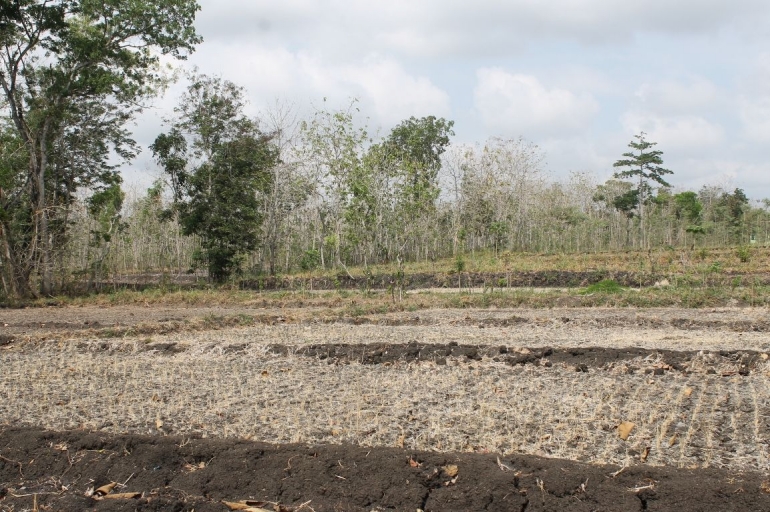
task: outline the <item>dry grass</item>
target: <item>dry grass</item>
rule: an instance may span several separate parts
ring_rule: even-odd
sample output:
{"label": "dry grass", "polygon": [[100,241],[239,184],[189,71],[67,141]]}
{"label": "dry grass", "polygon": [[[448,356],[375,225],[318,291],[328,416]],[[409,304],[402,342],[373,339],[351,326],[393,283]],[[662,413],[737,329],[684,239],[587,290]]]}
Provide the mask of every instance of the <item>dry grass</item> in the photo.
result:
{"label": "dry grass", "polygon": [[[577,272],[603,270],[614,272],[646,272],[655,271],[661,273],[711,273],[716,263],[720,272],[733,273],[766,272],[770,264],[770,247],[750,246],[748,250],[749,260],[745,262],[740,260],[738,247],[698,248],[692,250],[684,248],[658,248],[647,251],[624,251],[589,253],[549,254],[539,253],[503,252],[497,255],[489,251],[464,254],[465,272],[546,271],[553,270]],[[447,258],[433,261],[410,262],[403,266],[404,273],[445,273],[454,272],[456,268],[456,258]],[[398,267],[394,264],[374,265],[367,267],[374,275],[398,272]],[[313,277],[323,276],[334,277],[340,270],[314,271]],[[350,273],[355,276],[364,276],[364,268],[349,267]],[[310,277],[310,273],[296,273],[297,276]]]}
{"label": "dry grass", "polygon": [[[150,340],[137,339],[54,342],[10,346],[0,352],[0,417],[8,423],[29,423],[55,429],[79,427],[119,432],[243,437],[272,442],[353,443],[446,451],[457,450],[530,453],[594,462],[639,463],[639,454],[650,447],[647,463],[680,466],[709,466],[770,470],[767,451],[770,386],[766,369],[745,378],[723,377],[696,371],[688,376],[676,372],[661,376],[623,373],[620,365],[614,370],[579,373],[570,368],[511,367],[491,361],[471,362],[450,361],[445,367],[431,362],[372,366],[356,364],[331,365],[309,357],[272,355],[266,348],[271,342],[300,346],[311,342],[432,341],[520,345],[640,344],[681,347],[681,336],[704,337],[703,346],[731,343],[740,348],[758,348],[765,338],[744,333],[630,329],[566,328],[545,322],[509,329],[450,325],[397,327],[337,325],[260,326],[216,332],[154,337],[154,342],[181,342],[187,350],[173,355],[146,349]],[[624,420],[636,424],[627,442],[619,439],[616,426]]]}
{"label": "dry grass", "polygon": [[571,307],[672,307],[699,308],[741,305],[748,306],[765,306],[770,304],[770,286],[749,284],[738,286],[727,285],[705,287],[688,285],[625,290],[615,293],[585,293],[583,289],[495,288],[494,291],[479,289],[412,290],[398,297],[384,291],[341,290],[337,291],[286,291],[258,292],[224,289],[198,289],[167,291],[156,289],[141,291],[124,290],[119,292],[78,297],[63,297],[34,301],[26,305],[33,307],[62,306],[91,306],[110,307],[133,306],[162,307],[233,307],[238,306],[256,308],[303,308],[308,311],[315,311],[320,316],[351,316],[402,311],[415,311],[433,308],[505,308],[528,307],[534,308]]}

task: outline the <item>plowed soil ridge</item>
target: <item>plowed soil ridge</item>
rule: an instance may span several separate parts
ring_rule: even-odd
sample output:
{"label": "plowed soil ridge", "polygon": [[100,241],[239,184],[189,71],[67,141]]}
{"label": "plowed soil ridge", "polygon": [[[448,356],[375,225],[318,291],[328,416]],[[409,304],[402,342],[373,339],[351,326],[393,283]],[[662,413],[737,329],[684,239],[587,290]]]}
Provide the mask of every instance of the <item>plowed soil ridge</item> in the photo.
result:
{"label": "plowed soil ridge", "polygon": [[[447,358],[455,358],[461,361],[480,361],[487,359],[512,365],[532,365],[549,367],[555,364],[567,365],[585,373],[589,369],[610,369],[624,363],[636,363],[623,365],[624,373],[633,373],[640,370],[661,375],[668,371],[676,371],[688,374],[694,372],[747,376],[768,359],[767,354],[751,351],[692,351],[652,350],[641,348],[629,348],[619,349],[608,347],[562,348],[514,348],[506,346],[463,345],[453,342],[446,344],[412,342],[403,344],[377,343],[363,345],[342,343],[333,344],[315,344],[304,346],[272,345],[267,349],[273,353],[283,355],[292,354],[318,358],[333,363],[357,362],[364,364],[386,364],[400,362],[434,361],[438,364],[447,364]],[[168,351],[176,347],[161,346],[157,350]]]}
{"label": "plowed soil ridge", "polygon": [[[440,511],[635,511],[770,510],[769,483],[762,473],[733,473],[712,469],[687,470],[641,465],[627,467],[590,465],[564,460],[521,455],[501,456],[494,454],[412,452],[397,448],[367,448],[350,445],[276,445],[233,439],[196,439],[168,436],[114,435],[81,431],[52,432],[33,428],[16,428],[0,426],[0,510],[186,511],[219,512],[228,510],[222,501],[254,500],[263,509],[293,512],[409,510]],[[93,490],[111,482],[119,483],[109,494],[132,492],[137,498],[109,499],[94,497]]]}

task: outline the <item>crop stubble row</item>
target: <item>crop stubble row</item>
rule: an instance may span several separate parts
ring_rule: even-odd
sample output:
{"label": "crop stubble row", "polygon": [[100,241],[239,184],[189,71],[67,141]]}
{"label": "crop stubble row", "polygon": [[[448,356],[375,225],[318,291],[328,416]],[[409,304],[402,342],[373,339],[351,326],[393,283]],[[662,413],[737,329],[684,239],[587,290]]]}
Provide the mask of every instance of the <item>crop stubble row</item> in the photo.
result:
{"label": "crop stubble row", "polygon": [[[519,452],[601,463],[638,463],[649,448],[646,464],[769,470],[770,396],[766,364],[758,366],[749,376],[674,372],[656,375],[592,368],[586,374],[568,366],[510,366],[487,359],[478,362],[451,358],[445,366],[430,361],[372,365],[349,362],[337,364],[292,354],[280,355],[269,352],[270,343],[367,342],[387,340],[392,343],[460,339],[466,342],[516,345],[574,344],[590,339],[590,330],[547,329],[535,326],[504,328],[322,325],[312,326],[256,326],[252,328],[156,337],[153,344],[178,343],[183,351],[146,350],[147,340],[135,339],[55,342],[9,348],[0,353],[0,416],[6,421],[32,424],[52,429],[87,428],[115,432],[240,437],[270,442],[356,443],[368,446],[404,446],[413,450]],[[650,348],[679,348],[686,337],[702,338],[702,347],[709,348],[719,340],[711,333],[604,329],[595,333],[600,343],[624,336],[629,344],[654,344]],[[746,333],[721,334],[738,347],[762,349],[762,338]],[[627,442],[619,439],[616,426],[624,420],[636,424]]]}

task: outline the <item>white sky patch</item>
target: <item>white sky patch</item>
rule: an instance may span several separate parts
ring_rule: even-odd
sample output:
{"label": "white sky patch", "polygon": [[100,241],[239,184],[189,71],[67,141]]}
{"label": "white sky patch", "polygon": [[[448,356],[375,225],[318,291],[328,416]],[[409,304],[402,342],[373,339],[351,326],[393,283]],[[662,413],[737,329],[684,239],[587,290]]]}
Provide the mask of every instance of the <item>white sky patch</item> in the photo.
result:
{"label": "white sky patch", "polygon": [[660,147],[655,149],[665,149],[683,154],[693,151],[701,151],[708,148],[713,149],[723,143],[725,133],[722,127],[698,116],[687,115],[666,117],[646,112],[632,111],[627,113],[623,116],[622,123],[627,131],[638,134],[643,130],[647,135],[645,140],[658,143]]}
{"label": "white sky patch", "polygon": [[719,89],[710,81],[702,77],[694,77],[688,81],[680,81],[666,80],[642,84],[634,95],[642,101],[646,107],[660,113],[677,114],[682,113],[701,112],[705,109],[711,109],[723,100],[720,96]]}
{"label": "white sky patch", "polygon": [[292,52],[284,48],[237,44],[210,44],[194,57],[202,72],[212,72],[210,68],[206,70],[201,62],[216,62],[215,74],[245,87],[251,100],[253,113],[278,99],[289,99],[300,104],[303,111],[310,112],[314,106],[320,106],[324,98],[328,98],[328,109],[341,108],[354,98],[360,99],[362,115],[370,117],[372,125],[388,129],[409,116],[420,117],[430,115],[449,117],[451,113],[450,95],[425,76],[412,75],[396,59],[374,54],[343,64],[336,64],[326,60],[319,54],[303,50]]}
{"label": "white sky patch", "polygon": [[499,68],[485,68],[477,71],[477,83],[474,93],[474,104],[487,129],[503,136],[516,136],[526,134],[544,136],[570,134],[585,129],[599,108],[598,104],[591,96],[584,94],[578,95],[566,89],[545,87],[535,76],[509,73]]}
{"label": "white sky patch", "polygon": [[[202,0],[196,23],[204,41],[184,66],[198,66],[201,73],[224,78],[246,88],[250,102],[248,113],[256,116],[278,100],[295,106],[300,119],[308,119],[315,108],[346,108],[352,98],[359,98],[360,120],[367,119],[371,134],[382,133],[409,116],[437,115],[455,120],[456,142],[481,143],[493,136],[522,137],[541,146],[554,179],[563,179],[570,170],[585,170],[607,177],[633,135],[644,129],[664,153],[664,161],[676,174],[670,178],[674,186],[697,184],[729,171],[751,197],[770,197],[770,173],[762,173],[770,159],[770,8],[768,0],[650,0],[644,4],[617,0],[526,0],[462,2],[458,0],[394,0],[387,2],[284,0]],[[178,84],[156,103],[157,108],[140,119],[135,138],[147,145],[163,130],[159,119],[170,116],[185,84]],[[126,172],[126,182],[142,174],[134,169],[154,168],[148,149]]]}
{"label": "white sky patch", "polygon": [[368,99],[373,107],[373,112],[378,123],[387,129],[412,116],[417,117],[432,115],[439,117],[449,117],[451,112],[449,95],[425,77],[416,77],[409,74],[394,60],[372,56],[362,65],[343,68],[339,74],[340,78],[359,87],[364,94],[364,100]]}
{"label": "white sky patch", "polygon": [[762,143],[770,143],[770,96],[752,99],[744,97],[739,100],[739,111],[745,137],[751,141]]}
{"label": "white sky patch", "polygon": [[205,37],[239,39],[257,36],[267,40],[286,39],[322,49],[326,53],[336,55],[358,55],[381,51],[386,46],[404,56],[456,56],[462,53],[496,55],[552,38],[591,44],[610,42],[631,42],[638,32],[716,34],[724,26],[734,26],[745,32],[763,30],[753,21],[767,15],[770,5],[764,0],[677,0],[649,0],[643,3],[614,0],[554,0],[547,2],[528,0],[478,0],[474,2],[451,0],[392,0],[388,2],[362,2],[358,0],[333,0],[321,3],[304,0],[287,0],[280,2],[265,0],[202,0],[203,9],[209,11],[199,25]]}

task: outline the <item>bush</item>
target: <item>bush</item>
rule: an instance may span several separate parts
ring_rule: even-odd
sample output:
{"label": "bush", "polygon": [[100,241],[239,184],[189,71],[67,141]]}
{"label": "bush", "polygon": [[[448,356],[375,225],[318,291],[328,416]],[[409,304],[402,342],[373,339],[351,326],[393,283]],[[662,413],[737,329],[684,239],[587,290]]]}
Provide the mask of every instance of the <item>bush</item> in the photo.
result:
{"label": "bush", "polygon": [[582,293],[584,294],[597,293],[616,293],[621,292],[625,289],[621,285],[614,280],[606,279],[588,286]]}
{"label": "bush", "polygon": [[741,263],[748,263],[751,258],[751,248],[747,246],[742,246],[737,249],[736,253]]}
{"label": "bush", "polygon": [[316,269],[320,264],[320,251],[313,249],[309,250],[306,250],[301,259],[299,263],[300,267],[303,271],[307,271]]}

